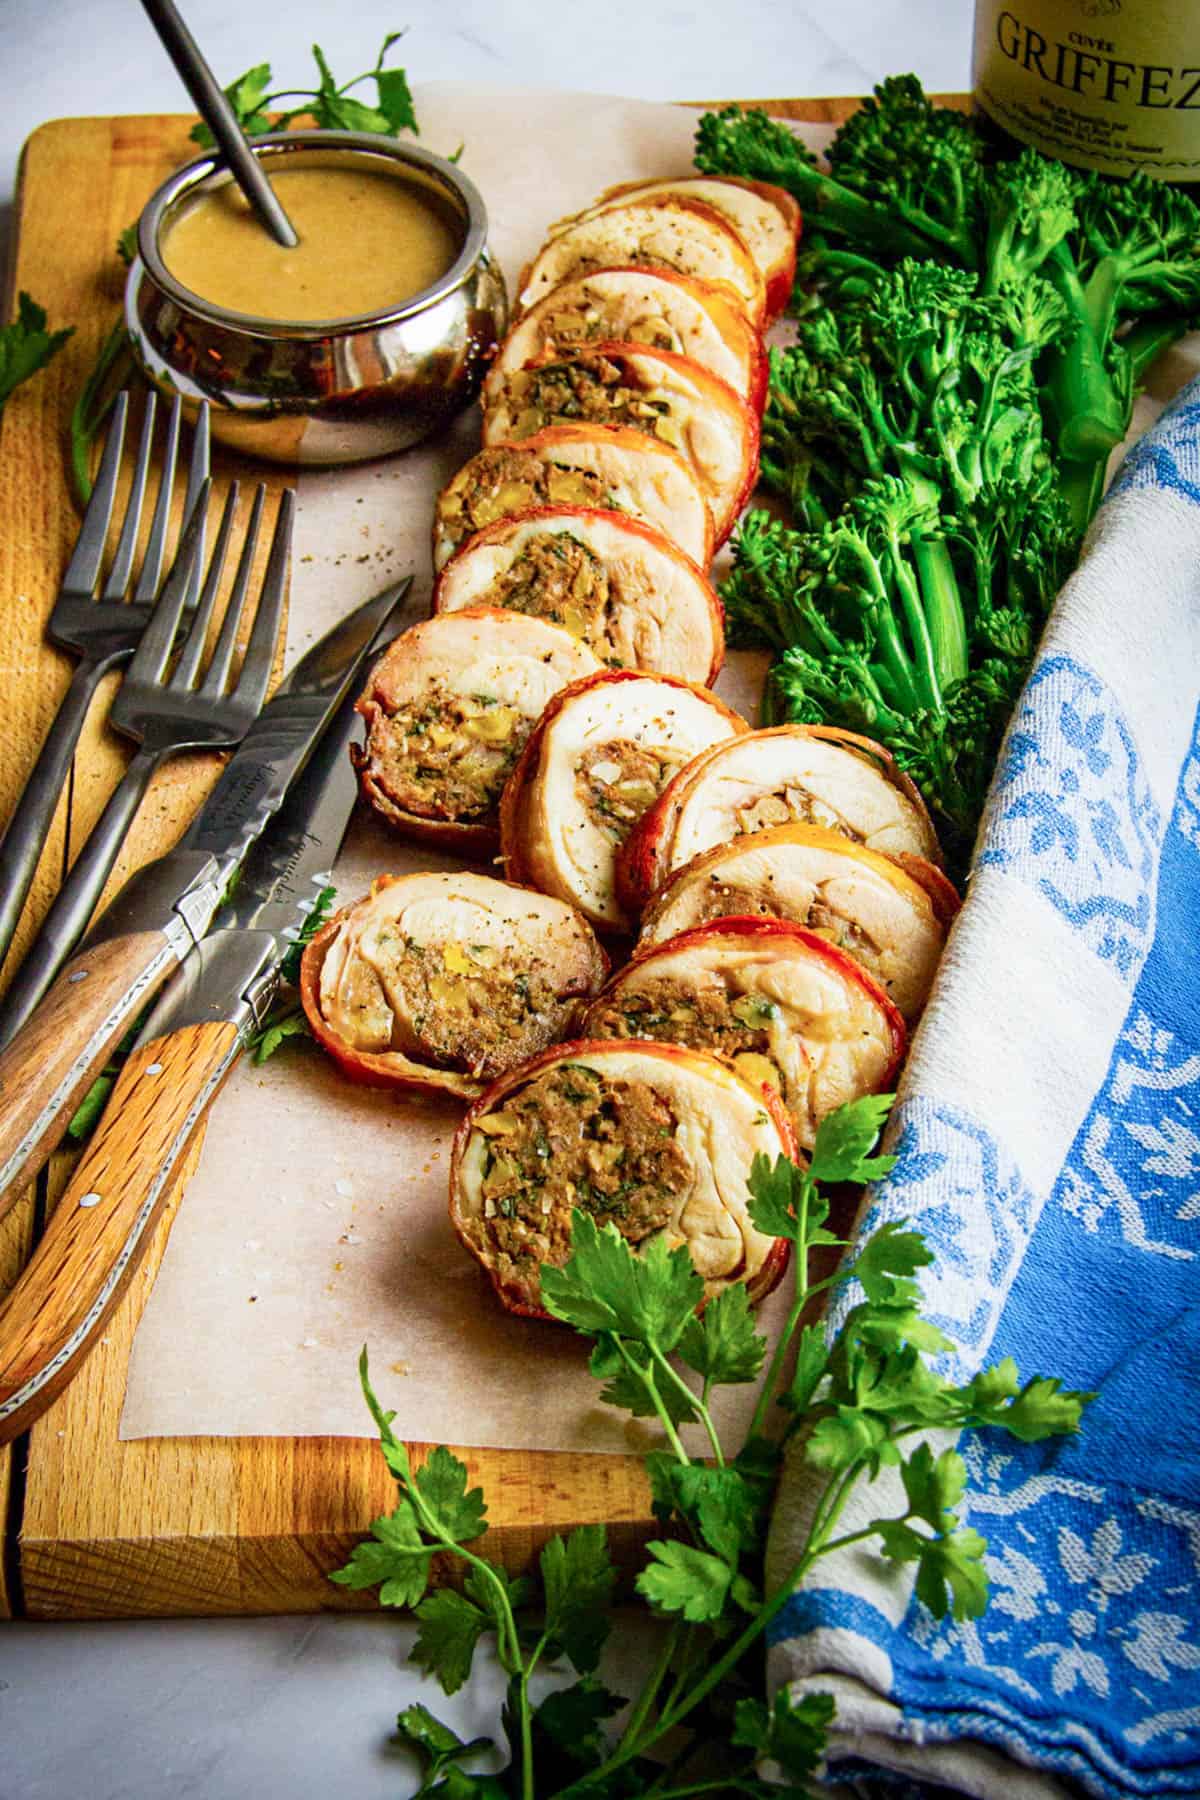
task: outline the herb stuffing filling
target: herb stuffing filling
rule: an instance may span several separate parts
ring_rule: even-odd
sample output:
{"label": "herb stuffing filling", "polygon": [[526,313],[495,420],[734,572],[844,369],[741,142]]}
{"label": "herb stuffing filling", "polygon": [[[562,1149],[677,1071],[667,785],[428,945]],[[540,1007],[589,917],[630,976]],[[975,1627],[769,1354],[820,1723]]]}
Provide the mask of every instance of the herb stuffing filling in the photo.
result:
{"label": "herb stuffing filling", "polygon": [[533,720],[489,694],[459,694],[434,686],[413,700],[400,705],[372,731],[369,749],[382,788],[398,807],[417,816],[457,820],[476,820],[494,815],[503,786],[532,727]]}
{"label": "herb stuffing filling", "polygon": [[506,571],[497,578],[478,602],[534,616],[558,625],[590,645],[602,660],[617,663],[610,616],[613,600],[609,574],[603,562],[587,544],[569,532],[541,534],[527,541]]}
{"label": "herb stuffing filling", "polygon": [[664,1228],[693,1183],[691,1164],[676,1140],[677,1117],[663,1096],[642,1080],[603,1077],[586,1065],[565,1063],[539,1075],[495,1112],[480,1117],[475,1128],[486,1137],[481,1188],[481,1215],[473,1226],[482,1252],[501,1274],[537,1286],[537,1269],[542,1262],[563,1263],[569,1253],[572,1208],[588,1212],[599,1226],[610,1222],[634,1245]]}
{"label": "herb stuffing filling", "polygon": [[[770,1027],[780,1010],[774,1002],[754,994],[733,995],[721,981],[700,986],[664,975],[629,987],[589,1014],[588,1030],[600,1037],[652,1039],[708,1050],[730,1060],[746,1074],[781,1085],[780,1074],[770,1059]],[[739,1065],[738,1058],[753,1059]]]}
{"label": "herb stuffing filling", "polygon": [[579,984],[564,980],[543,963],[494,944],[422,943],[396,929],[382,931],[372,945],[373,972],[393,1011],[390,1044],[371,1048],[395,1050],[444,1067],[463,1070],[481,1079],[493,1079],[560,1038],[570,1026],[578,1004]]}
{"label": "herb stuffing filling", "polygon": [[615,847],[623,844],[644,812],[651,806],[687,758],[687,753],[641,744],[632,739],[617,739],[589,748],[576,765],[577,793],[586,815]]}
{"label": "herb stuffing filling", "polygon": [[631,381],[625,368],[602,353],[584,352],[567,361],[551,363],[514,372],[507,380],[507,401],[512,417],[512,434],[517,440],[531,435],[550,424],[569,422],[628,427],[653,436],[682,451],[684,441],[670,399]]}
{"label": "herb stuffing filling", "polygon": [[543,505],[572,505],[604,510],[624,510],[613,496],[605,479],[591,471],[545,462],[536,452],[509,445],[496,445],[478,453],[443,493],[439,506],[439,525],[458,545],[469,535],[502,518]]}

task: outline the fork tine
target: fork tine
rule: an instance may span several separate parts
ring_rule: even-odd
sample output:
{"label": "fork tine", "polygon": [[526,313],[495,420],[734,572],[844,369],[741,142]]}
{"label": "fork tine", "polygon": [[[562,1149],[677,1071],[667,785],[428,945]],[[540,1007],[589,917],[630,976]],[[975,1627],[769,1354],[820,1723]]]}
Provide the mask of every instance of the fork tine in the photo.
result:
{"label": "fork tine", "polygon": [[[169,685],[174,691],[185,691],[196,685],[196,678],[206,646],[209,629],[221,580],[239,493],[238,483],[234,482],[230,486],[207,575],[187,636]],[[202,554],[198,554],[193,564],[187,591],[194,585],[195,570],[202,564]]]}
{"label": "fork tine", "polygon": [[[193,432],[193,438],[183,516],[185,520],[190,518],[201,483],[210,476],[210,405],[205,401],[200,404]],[[204,528],[202,524],[199,553],[193,567],[193,575],[187,593],[185,604],[189,610],[196,605],[203,571],[204,555]]]}
{"label": "fork tine", "polygon": [[207,480],[202,486],[195,507],[187,522],[172,568],[143,633],[126,678],[127,683],[145,682],[158,685],[171,652],[191,579],[193,565],[199,559],[201,539],[212,483]]}
{"label": "fork tine", "polygon": [[100,466],[76,545],[63,581],[63,589],[68,592],[90,594],[95,587],[99,575],[113,509],[128,414],[129,394],[123,390],[117,399]]}
{"label": "fork tine", "polygon": [[135,603],[151,606],[157,594],[162,572],[170,514],[171,498],[174,485],[181,419],[181,398],[176,394],[169,414],[163,452],[159,488],[143,562],[134,594]]}
{"label": "fork tine", "polygon": [[152,390],[147,396],[136,462],[114,559],[101,594],[103,601],[121,601],[129,583],[141,520],[146,483],[154,432],[156,408],[156,395]]}
{"label": "fork tine", "polygon": [[286,488],[281,496],[267,568],[253,626],[236,686],[236,696],[258,707],[263,703],[273,666],[285,593],[295,510],[294,491]]}
{"label": "fork tine", "polygon": [[215,649],[199,692],[206,697],[220,696],[224,691],[234,654],[241,615],[244,605],[260,527],[266,488],[260,485],[255,493],[242,552]]}

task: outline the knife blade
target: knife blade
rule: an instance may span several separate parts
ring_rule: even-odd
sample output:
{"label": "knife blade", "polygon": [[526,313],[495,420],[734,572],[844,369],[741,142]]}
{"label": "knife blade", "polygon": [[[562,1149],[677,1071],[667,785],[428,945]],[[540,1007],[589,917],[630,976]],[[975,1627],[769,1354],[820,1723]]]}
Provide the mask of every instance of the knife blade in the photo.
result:
{"label": "knife blade", "polygon": [[273,822],[248,857],[233,896],[191,958],[172,976],[115,1082],[107,1107],[30,1262],[0,1307],[0,1444],[23,1432],[71,1379],[145,1253],[172,1187],[172,1177],[206,1110],[264,1017],[279,985],[280,968],[319,889],[325,886],[354,805],[356,785],[348,751],[359,725],[351,695],[343,704]]}
{"label": "knife blade", "polygon": [[412,578],[407,578],[364,603],[310,648],[286,677],[224,769],[208,799],[176,849],[139,870],[116,897],[20,1032],[0,1053],[0,1219],[48,1157],[114,1047],[172,971],[195,952],[246,853],[278,809],[352,687],[360,685],[363,666],[392,635]]}

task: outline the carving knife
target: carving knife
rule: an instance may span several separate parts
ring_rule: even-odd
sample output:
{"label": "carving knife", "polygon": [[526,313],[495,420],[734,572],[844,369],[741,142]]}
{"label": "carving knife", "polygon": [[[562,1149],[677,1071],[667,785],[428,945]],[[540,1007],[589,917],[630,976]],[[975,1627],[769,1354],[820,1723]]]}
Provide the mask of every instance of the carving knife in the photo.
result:
{"label": "carving knife", "polygon": [[49,1156],[114,1047],[172,971],[196,950],[246,853],[278,809],[349,692],[361,685],[366,662],[396,633],[399,611],[412,583],[408,577],[351,612],[301,657],[261,712],[177,848],[136,872],[110,905],[22,1029],[0,1053],[0,1219],[6,1213]]}
{"label": "carving knife", "polygon": [[187,1144],[243,1049],[266,1018],[279,984],[281,965],[329,875],[355,802],[357,779],[347,751],[360,726],[350,695],[316,748],[278,815],[247,857],[232,895],[216,915],[213,928],[171,978],[116,1079],[108,1104],[34,1255],[0,1308],[0,1444],[26,1429],[71,1379],[145,1253]]}

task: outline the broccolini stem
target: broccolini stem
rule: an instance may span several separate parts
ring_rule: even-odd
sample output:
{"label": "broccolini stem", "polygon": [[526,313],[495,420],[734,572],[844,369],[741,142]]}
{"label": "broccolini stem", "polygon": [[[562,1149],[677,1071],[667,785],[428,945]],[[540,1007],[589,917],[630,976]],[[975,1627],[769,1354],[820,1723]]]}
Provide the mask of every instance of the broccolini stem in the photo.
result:
{"label": "broccolini stem", "polygon": [[1058,482],[1059,489],[1068,507],[1073,526],[1082,537],[1099,505],[1102,496],[1109,457],[1105,454],[1088,461],[1064,459],[1059,465]]}
{"label": "broccolini stem", "polygon": [[1129,419],[1117,385],[1106,364],[1102,343],[1093,332],[1088,298],[1071,255],[1060,245],[1044,263],[1044,270],[1079,326],[1067,343],[1053,347],[1049,353],[1046,391],[1057,426],[1058,448],[1064,459],[1087,461],[1104,456],[1123,438]]}
{"label": "broccolini stem", "polygon": [[969,666],[966,624],[949,547],[944,539],[926,536],[915,530],[912,534],[913,553],[925,602],[924,615],[928,621],[928,634],[937,684],[942,692],[967,675]]}

